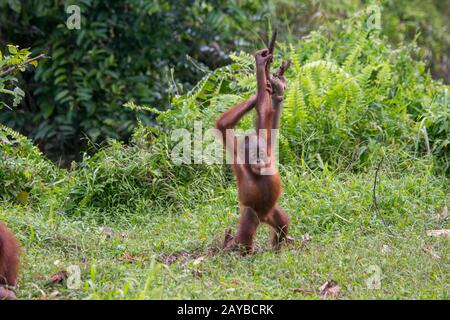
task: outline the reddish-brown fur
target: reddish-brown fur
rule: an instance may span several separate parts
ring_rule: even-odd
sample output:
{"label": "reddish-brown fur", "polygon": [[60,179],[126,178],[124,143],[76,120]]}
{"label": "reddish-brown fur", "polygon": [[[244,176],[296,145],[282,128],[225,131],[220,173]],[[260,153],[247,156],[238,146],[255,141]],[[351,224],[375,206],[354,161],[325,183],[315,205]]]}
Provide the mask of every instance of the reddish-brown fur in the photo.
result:
{"label": "reddish-brown fur", "polygon": [[[17,283],[17,279],[19,264],[19,244],[18,242],[10,230],[2,223],[0,223],[0,289],[0,299],[11,299],[15,298],[14,293],[7,288],[10,287],[14,287]],[[3,286],[5,288],[1,288]]]}
{"label": "reddish-brown fur", "polygon": [[[233,158],[233,171],[236,177],[240,204],[240,220],[237,235],[233,238],[228,235],[225,242],[232,248],[241,247],[245,254],[253,249],[253,238],[260,223],[268,223],[272,228],[272,245],[278,249],[287,235],[290,219],[282,209],[277,205],[277,201],[282,192],[281,181],[279,174],[275,169],[271,141],[271,129],[277,129],[281,109],[285,83],[284,72],[287,68],[288,64],[283,64],[278,73],[274,74],[274,78],[270,78],[268,72],[268,64],[273,60],[268,48],[260,51],[255,55],[256,63],[257,95],[229,109],[216,121],[216,128],[222,132],[224,145],[227,145],[227,149]],[[237,152],[238,142],[234,134],[227,138],[227,130],[232,129],[248,111],[255,107],[257,114],[256,124],[257,134],[249,137],[245,142],[245,163],[241,164],[237,163]],[[252,140],[258,146],[257,150],[266,151],[267,159],[258,159],[257,163],[248,163],[249,154],[248,141]],[[261,168],[273,168],[273,174],[267,175],[261,175]],[[233,139],[232,143],[226,144],[228,138]],[[258,129],[267,129],[261,134]]]}

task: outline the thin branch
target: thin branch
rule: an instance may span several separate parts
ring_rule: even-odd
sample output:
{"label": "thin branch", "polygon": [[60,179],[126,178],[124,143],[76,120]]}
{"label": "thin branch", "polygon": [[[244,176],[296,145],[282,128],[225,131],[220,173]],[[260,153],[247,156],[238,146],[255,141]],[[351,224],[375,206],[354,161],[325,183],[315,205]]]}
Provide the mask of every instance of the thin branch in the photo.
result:
{"label": "thin branch", "polygon": [[273,31],[271,39],[268,44],[268,49],[270,54],[273,54],[276,42],[277,35],[277,31],[276,27]]}
{"label": "thin branch", "polygon": [[395,236],[393,232],[392,232],[383,216],[380,211],[378,206],[376,192],[377,182],[378,178],[378,174],[381,168],[384,158],[384,156],[383,155],[377,167],[375,172],[375,176],[373,186],[373,193],[372,195],[373,201],[375,208],[377,214],[381,219],[389,234],[393,236]]}
{"label": "thin branch", "polygon": [[[45,54],[41,54],[37,56],[29,59],[20,64],[24,65],[27,65],[32,62],[47,57]],[[19,66],[13,66],[1,72],[0,73],[0,77],[3,77],[15,71],[18,67]]]}
{"label": "thin branch", "polygon": [[[272,36],[268,44],[268,46],[269,54],[273,54],[276,43],[277,34],[277,30],[276,27],[273,31]],[[270,66],[272,62],[273,61],[268,61],[266,65],[266,76],[269,81],[270,81]]]}

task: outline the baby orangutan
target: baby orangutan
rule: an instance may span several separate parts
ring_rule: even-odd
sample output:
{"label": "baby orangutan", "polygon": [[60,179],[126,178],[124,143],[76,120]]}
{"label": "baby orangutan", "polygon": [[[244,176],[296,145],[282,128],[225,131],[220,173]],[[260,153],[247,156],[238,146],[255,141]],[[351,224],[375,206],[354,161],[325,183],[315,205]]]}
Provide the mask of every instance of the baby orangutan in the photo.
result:
{"label": "baby orangutan", "polygon": [[[240,221],[236,236],[226,235],[224,247],[232,249],[240,249],[243,254],[252,252],[254,236],[260,223],[266,223],[272,227],[272,244],[274,248],[278,249],[287,236],[290,220],[286,213],[278,206],[277,201],[282,191],[281,180],[275,164],[272,136],[272,129],[278,129],[279,119],[281,113],[285,82],[284,72],[289,67],[289,63],[283,63],[279,70],[270,77],[269,72],[269,65],[272,61],[272,55],[269,49],[262,49],[255,54],[256,66],[257,94],[227,110],[216,122],[216,128],[221,131],[225,148],[232,158],[232,168],[236,177],[240,204]],[[256,122],[256,134],[247,136],[241,143],[234,134],[233,129],[242,117],[255,107],[257,115]],[[243,151],[246,159],[242,159],[239,149]]]}

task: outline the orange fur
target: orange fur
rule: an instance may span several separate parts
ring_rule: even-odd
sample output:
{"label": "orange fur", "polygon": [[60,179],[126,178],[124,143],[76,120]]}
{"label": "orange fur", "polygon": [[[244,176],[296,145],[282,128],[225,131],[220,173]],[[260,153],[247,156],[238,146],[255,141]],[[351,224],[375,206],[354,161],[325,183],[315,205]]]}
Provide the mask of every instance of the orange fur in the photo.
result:
{"label": "orange fur", "polygon": [[[10,230],[2,223],[0,223],[0,286],[13,286],[14,287],[17,283],[17,278],[19,266],[19,244],[18,242]],[[5,287],[0,290],[0,299],[8,299],[15,298],[14,293],[7,288],[9,287]]]}

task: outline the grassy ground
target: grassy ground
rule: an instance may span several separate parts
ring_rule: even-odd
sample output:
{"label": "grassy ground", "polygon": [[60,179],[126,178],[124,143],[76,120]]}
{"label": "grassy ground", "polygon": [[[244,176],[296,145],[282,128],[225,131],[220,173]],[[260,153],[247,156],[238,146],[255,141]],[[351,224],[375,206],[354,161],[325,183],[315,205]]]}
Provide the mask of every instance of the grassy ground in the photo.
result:
{"label": "grassy ground", "polygon": [[[439,215],[441,207],[449,205],[449,180],[431,173],[429,164],[425,161],[415,161],[413,165],[395,167],[388,164],[382,170],[378,192],[380,209],[396,236],[390,236],[374,211],[372,197],[373,170],[363,173],[315,171],[281,168],[285,190],[280,203],[292,217],[291,235],[296,239],[293,244],[279,252],[272,251],[267,244],[269,230],[265,227],[258,231],[256,254],[243,258],[234,253],[221,252],[219,248],[226,228],[236,228],[237,210],[236,190],[232,182],[222,187],[211,188],[203,181],[194,181],[188,185],[177,187],[179,202],[175,205],[156,204],[145,197],[135,196],[136,208],[129,210],[126,205],[105,209],[86,207],[79,216],[64,215],[46,200],[39,205],[22,206],[3,203],[0,207],[0,220],[4,220],[17,235],[23,247],[21,277],[17,292],[19,298],[71,299],[150,298],[227,299],[320,299],[319,287],[328,280],[334,279],[340,288],[339,299],[371,298],[405,299],[449,299],[450,259],[449,238],[432,238],[426,235],[426,230],[448,228],[448,220]],[[80,289],[68,289],[72,282],[52,283],[48,279],[60,269],[71,270],[71,265],[79,266],[81,273]],[[379,271],[381,285],[379,289],[369,289],[366,282]]]}

